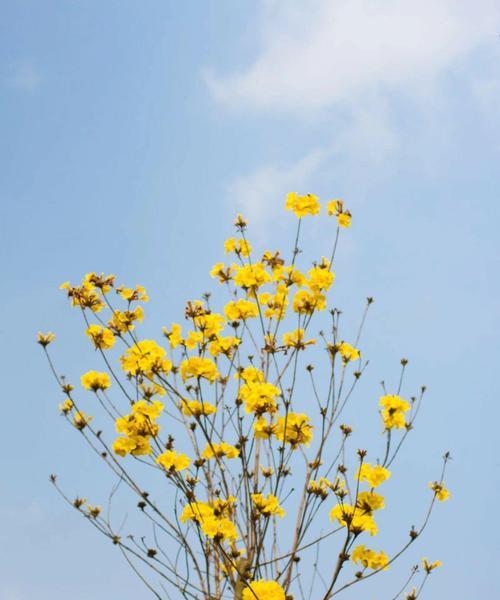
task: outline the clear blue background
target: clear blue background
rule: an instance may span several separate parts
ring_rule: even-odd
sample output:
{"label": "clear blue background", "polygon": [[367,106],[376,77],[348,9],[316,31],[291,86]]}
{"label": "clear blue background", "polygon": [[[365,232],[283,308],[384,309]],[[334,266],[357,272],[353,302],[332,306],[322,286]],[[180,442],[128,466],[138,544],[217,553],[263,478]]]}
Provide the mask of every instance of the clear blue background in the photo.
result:
{"label": "clear blue background", "polygon": [[[255,240],[264,246],[290,245],[294,223],[288,216],[275,220],[291,184],[327,197],[343,197],[355,216],[337,259],[336,303],[345,310],[348,324],[355,323],[367,294],[376,297],[362,349],[371,362],[358,414],[369,414],[363,406],[377,398],[379,379],[395,382],[401,356],[411,359],[407,394],[424,382],[430,390],[420,423],[401,458],[399,478],[390,489],[401,523],[401,539],[428,497],[427,482],[436,476],[443,450],[452,450],[448,482],[454,497],[439,513],[415,552],[394,568],[396,577],[381,597],[389,598],[411,563],[424,555],[442,560],[445,567],[434,575],[424,597],[466,599],[500,597],[496,572],[500,547],[497,522],[499,478],[498,442],[499,284],[500,155],[499,36],[474,46],[446,65],[433,80],[437,95],[422,108],[411,90],[380,88],[395,149],[384,151],[375,131],[370,138],[371,148],[326,150],[315,166],[295,180],[286,174],[317,148],[329,148],[338,135],[349,136],[350,114],[332,101],[321,114],[303,116],[229,105],[214,98],[204,74],[207,68],[223,75],[245,69],[261,51],[262,20],[271,16],[250,2],[25,1],[2,3],[0,46],[0,201],[2,276],[1,360],[3,375],[0,511],[0,599],[5,600],[105,600],[149,597],[117,552],[62,503],[48,483],[48,474],[56,471],[68,492],[98,498],[108,487],[106,473],[57,415],[59,396],[34,337],[39,329],[55,331],[58,368],[75,380],[94,359],[81,333],[81,324],[57,288],[63,280],[76,281],[89,270],[112,272],[127,284],[143,283],[151,294],[144,331],[159,336],[160,326],[180,319],[184,302],[212,286],[207,271],[222,255],[221,245],[238,208],[255,215]],[[260,173],[272,205],[259,205],[258,196],[239,197],[238,192]],[[310,227],[309,240],[318,253],[329,244]],[[488,82],[489,97],[477,96],[476,78]]]}

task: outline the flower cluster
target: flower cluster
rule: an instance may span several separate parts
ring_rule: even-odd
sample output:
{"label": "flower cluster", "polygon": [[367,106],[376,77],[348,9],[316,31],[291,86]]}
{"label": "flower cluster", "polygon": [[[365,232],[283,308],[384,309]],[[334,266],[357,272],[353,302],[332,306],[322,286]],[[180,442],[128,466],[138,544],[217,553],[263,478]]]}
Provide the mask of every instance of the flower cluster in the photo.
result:
{"label": "flower cluster", "polygon": [[[330,301],[332,288],[337,285],[335,254],[339,237],[352,224],[352,215],[341,199],[326,201],[331,246],[304,264],[304,249],[300,247],[303,218],[325,214],[317,195],[291,192],[284,204],[298,219],[290,257],[276,249],[256,249],[247,239],[247,221],[239,214],[234,223],[237,233],[224,241],[225,262],[217,262],[209,272],[218,291],[186,302],[183,323],[178,320],[163,328],[163,346],[152,336],[140,336],[148,294],[143,286],[116,285],[114,275],[87,273],[78,285],[61,284],[72,305],[84,315],[86,336],[105,365],[104,371],[88,370],[80,377],[86,403],[91,403],[94,418],[81,410],[78,390],[56,372],[48,350],[55,338],[53,332],[39,333],[36,340],[45,352],[65,398],[59,406],[62,416],[77,430],[133,496],[141,515],[153,528],[151,536],[126,535],[117,530],[97,505],[89,505],[80,497],[72,504],[132,562],[149,567],[186,597],[207,600],[231,597],[235,600],[289,600],[301,590],[302,566],[313,564],[311,554],[303,562],[301,557],[324,542],[328,561],[326,592],[310,594],[325,600],[365,578],[384,571],[403,553],[375,550],[363,543],[383,529],[383,521],[375,516],[387,505],[378,488],[391,477],[392,465],[414,423],[423,394],[408,401],[400,397],[404,368],[395,394],[385,392],[378,402],[383,425],[382,455],[367,463],[364,449],[354,453],[350,444],[355,427],[339,423],[367,364],[360,345],[362,327],[372,299],[368,299],[358,332],[343,336],[339,311]],[[430,484],[429,512],[450,495],[443,482],[444,470],[440,478]],[[164,541],[179,543],[174,557],[160,545]],[[426,576],[441,564],[424,559],[423,568]],[[409,545],[420,536],[428,521],[419,529],[411,529]],[[378,417],[375,393],[370,405],[375,424]],[[358,407],[349,417],[355,418],[362,412]],[[310,331],[318,319],[322,328]]]}

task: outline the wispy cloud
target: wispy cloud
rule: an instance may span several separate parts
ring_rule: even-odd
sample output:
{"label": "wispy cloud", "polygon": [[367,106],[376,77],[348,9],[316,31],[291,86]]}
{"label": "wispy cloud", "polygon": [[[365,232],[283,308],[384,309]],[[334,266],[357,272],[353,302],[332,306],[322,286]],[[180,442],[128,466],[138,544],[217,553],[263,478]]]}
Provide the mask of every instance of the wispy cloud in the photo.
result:
{"label": "wispy cloud", "polygon": [[30,63],[22,63],[13,68],[10,73],[5,77],[4,81],[7,87],[27,93],[33,93],[42,84],[42,77],[38,70]]}
{"label": "wispy cloud", "polygon": [[[439,125],[439,143],[443,143],[448,124],[439,119],[446,113],[446,94],[441,93],[449,74],[479,50],[499,45],[500,5],[496,0],[424,0],[401,2],[396,0],[322,0],[278,2],[273,0],[263,0],[259,28],[255,37],[261,42],[252,64],[226,75],[208,69],[203,74],[213,96],[224,108],[245,115],[272,114],[288,115],[291,123],[298,121],[320,123],[325,147],[312,149],[304,148],[304,156],[291,165],[266,165],[237,178],[227,186],[231,204],[241,206],[248,214],[261,218],[264,209],[274,206],[275,196],[295,188],[299,191],[311,175],[334,162],[353,172],[361,164],[371,166],[378,177],[391,174],[399,146],[405,142],[394,116],[402,105],[414,109],[414,119],[428,129]],[[499,89],[500,82],[487,80],[476,85],[474,69],[468,69],[463,82],[482,105],[490,104]]]}
{"label": "wispy cloud", "polygon": [[301,189],[321,165],[328,155],[324,150],[314,150],[295,163],[276,166],[266,166],[260,167],[248,174],[238,177],[231,181],[227,187],[227,196],[232,206],[241,211],[254,223],[261,224],[264,219],[268,221],[278,215],[282,209],[286,193],[294,189]]}
{"label": "wispy cloud", "polygon": [[366,95],[397,91],[420,93],[457,62],[483,44],[497,44],[500,19],[500,4],[493,0],[478,0],[473,3],[468,0],[424,0],[405,2],[394,0],[316,0],[306,3],[292,0],[286,3],[266,2],[261,27],[262,48],[252,65],[238,72],[226,76],[207,71],[205,76],[214,98],[233,108],[286,112],[302,118],[335,105],[357,103]]}

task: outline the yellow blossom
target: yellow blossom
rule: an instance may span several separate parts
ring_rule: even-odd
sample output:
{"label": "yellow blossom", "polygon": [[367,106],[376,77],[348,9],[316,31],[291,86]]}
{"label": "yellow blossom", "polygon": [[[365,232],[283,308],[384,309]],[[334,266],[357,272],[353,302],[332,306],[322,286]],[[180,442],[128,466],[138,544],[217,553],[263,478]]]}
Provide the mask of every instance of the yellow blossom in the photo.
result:
{"label": "yellow blossom", "polygon": [[183,381],[185,381],[190,378],[204,378],[212,383],[220,377],[216,366],[211,359],[202,357],[191,357],[181,362],[180,367],[181,374]]}
{"label": "yellow blossom", "polygon": [[254,433],[256,439],[269,439],[271,436],[276,434],[276,424],[270,423],[262,416],[255,421],[253,425]]}
{"label": "yellow blossom", "polygon": [[309,279],[306,282],[311,291],[317,294],[324,291],[328,291],[332,284],[335,277],[333,272],[329,268],[329,262],[327,259],[323,259],[322,263],[312,268],[308,272]]}
{"label": "yellow blossom", "polygon": [[149,301],[149,298],[144,287],[138,284],[135,289],[131,288],[126,288],[123,286],[116,288],[116,293],[129,302],[136,301],[142,301],[146,302]]}
{"label": "yellow blossom", "polygon": [[363,491],[358,493],[356,505],[358,509],[360,509],[362,513],[370,513],[376,510],[384,508],[384,497],[374,492],[369,492]]}
{"label": "yellow blossom", "polygon": [[182,413],[186,416],[191,416],[198,417],[202,415],[207,416],[216,412],[216,407],[208,402],[199,402],[195,400],[189,400],[183,399],[181,402],[181,409]]}
{"label": "yellow blossom", "polygon": [[286,600],[285,592],[281,585],[275,581],[271,581],[262,579],[249,583],[248,586],[243,589],[242,600]]}
{"label": "yellow blossom", "polygon": [[259,262],[251,265],[235,266],[236,273],[234,277],[234,281],[237,286],[256,292],[260,287],[269,282],[271,278],[269,274],[265,269],[263,264]]}
{"label": "yellow blossom", "polygon": [[110,387],[111,384],[109,376],[106,372],[89,371],[81,376],[81,383],[84,388],[95,392],[98,390],[105,390]]}
{"label": "yellow blossom", "polygon": [[320,209],[320,205],[318,201],[318,197],[312,194],[308,194],[301,196],[294,192],[292,192],[287,194],[285,206],[287,210],[293,211],[298,218],[308,215],[315,215],[319,213]]}
{"label": "yellow blossom", "polygon": [[178,453],[173,450],[167,450],[156,458],[156,462],[168,471],[181,471],[189,467],[191,460],[186,454]]}
{"label": "yellow blossom", "polygon": [[379,552],[366,548],[364,544],[358,546],[352,551],[351,558],[355,564],[361,563],[364,568],[369,568],[375,570],[381,570],[379,569],[387,570],[389,559],[385,552],[381,551]]}
{"label": "yellow blossom", "polygon": [[250,318],[258,317],[258,308],[255,303],[244,299],[238,299],[240,300],[228,302],[224,309],[224,316],[230,321],[244,320]]}
{"label": "yellow blossom", "polygon": [[185,346],[190,350],[195,349],[197,345],[203,342],[204,338],[204,334],[200,331],[189,331],[187,336],[184,341]]}
{"label": "yellow blossom", "polygon": [[220,283],[226,283],[232,279],[232,274],[235,269],[231,266],[226,267],[224,263],[220,262],[215,264],[210,271],[210,276],[213,278],[218,278]]}
{"label": "yellow blossom", "polygon": [[238,535],[236,527],[232,521],[225,518],[219,519],[210,517],[203,520],[201,524],[201,529],[206,536],[217,540],[230,540],[234,541],[238,539]]}
{"label": "yellow blossom", "polygon": [[311,345],[316,343],[316,339],[307,340],[303,339],[305,334],[304,329],[300,328],[293,331],[283,334],[283,344],[287,347],[292,347],[301,350],[305,349],[306,345]]}
{"label": "yellow blossom", "polygon": [[125,372],[133,376],[143,374],[150,376],[154,373],[159,373],[168,374],[172,368],[172,364],[170,360],[164,358],[166,353],[165,349],[160,346],[153,340],[142,340],[129,347],[123,356],[120,357],[122,368]]}
{"label": "yellow blossom", "polygon": [[95,347],[101,349],[109,349],[113,347],[116,341],[113,332],[109,329],[96,324],[91,324],[86,331],[87,336],[93,341]]}
{"label": "yellow blossom", "polygon": [[290,443],[292,447],[295,447],[302,444],[309,446],[310,442],[312,439],[312,426],[309,417],[305,414],[295,413],[289,412],[287,416],[278,416],[277,421],[275,434],[276,438],[283,442]]}
{"label": "yellow blossom", "polygon": [[311,314],[315,311],[322,311],[326,306],[326,297],[320,293],[313,293],[306,290],[300,290],[294,295],[293,302],[293,307],[294,311],[300,314]]}
{"label": "yellow blossom", "polygon": [[208,504],[204,502],[192,502],[186,505],[185,504],[183,511],[180,516],[180,520],[183,524],[190,520],[199,523],[203,522],[206,519],[214,516],[214,511],[212,507]]}
{"label": "yellow blossom", "polygon": [[83,412],[79,411],[76,411],[73,416],[73,424],[77,429],[82,430],[92,421],[93,417],[91,416],[86,416]]}
{"label": "yellow blossom", "polygon": [[432,570],[441,566],[442,566],[442,562],[439,560],[437,560],[431,563],[425,558],[422,558],[422,566],[426,573],[430,574]]}
{"label": "yellow blossom", "polygon": [[255,509],[259,514],[266,516],[277,515],[275,516],[284,517],[285,515],[285,511],[280,505],[277,497],[272,494],[268,494],[265,498],[262,493],[255,493],[250,495]]}
{"label": "yellow blossom", "polygon": [[46,334],[41,333],[43,332],[38,332],[37,337],[37,343],[38,343],[44,347],[48,345],[55,339],[55,335],[50,331]]}
{"label": "yellow blossom", "polygon": [[172,323],[170,332],[165,326],[163,329],[163,333],[168,340],[170,345],[171,349],[175,349],[179,344],[183,343],[181,328],[180,324]]}
{"label": "yellow blossom", "polygon": [[67,398],[63,403],[59,404],[59,409],[62,413],[66,415],[72,410],[74,405],[71,399]]}
{"label": "yellow blossom", "polygon": [[104,308],[105,304],[98,292],[95,291],[95,287],[91,280],[91,274],[87,274],[80,286],[71,286],[68,281],[60,285],[60,289],[66,290],[67,294],[70,299],[73,307],[78,306],[82,308],[87,308],[95,313],[99,312]]}
{"label": "yellow blossom", "polygon": [[446,489],[443,483],[431,482],[428,487],[433,490],[437,499],[442,502],[446,501],[450,497],[450,493],[448,489]]}
{"label": "yellow blossom", "polygon": [[117,310],[114,311],[112,317],[108,322],[108,327],[114,332],[118,334],[125,333],[134,329],[135,328],[134,321],[142,322],[144,315],[143,310],[141,306],[136,306],[136,308],[132,310],[121,311]]}
{"label": "yellow blossom", "polygon": [[206,447],[202,454],[202,457],[208,459],[214,458],[216,456],[220,458],[225,457],[229,459],[237,458],[240,454],[237,448],[225,442],[221,442],[219,443],[209,443]]}
{"label": "yellow blossom", "polygon": [[369,483],[371,488],[377,487],[389,478],[391,474],[389,470],[379,465],[372,466],[370,463],[363,463],[356,473],[356,478],[360,481],[365,481]]}
{"label": "yellow blossom", "polygon": [[265,412],[275,412],[277,408],[276,403],[276,398],[280,395],[280,390],[272,384],[264,381],[264,376],[262,372],[257,370],[252,367],[248,367],[242,371],[241,376],[245,381],[245,384],[240,387],[238,395],[239,399],[245,402],[245,408],[247,413],[255,413],[259,415]]}
{"label": "yellow blossom", "polygon": [[339,524],[348,528],[351,533],[359,533],[363,531],[368,531],[371,535],[375,535],[377,532],[377,527],[375,522],[371,513],[364,513],[358,508],[348,504],[337,504],[330,512],[330,518],[332,521],[337,520]]}
{"label": "yellow blossom", "polygon": [[234,352],[235,348],[237,348],[241,341],[239,338],[232,336],[228,336],[224,337],[218,337],[209,344],[209,351],[211,355],[215,357],[221,354],[225,355],[226,357],[231,358]]}
{"label": "yellow blossom", "polygon": [[152,450],[150,445],[149,438],[144,436],[135,435],[128,437],[120,437],[115,440],[112,447],[113,451],[120,456],[124,457],[125,455],[130,453],[135,456],[147,455],[151,454]]}
{"label": "yellow blossom", "polygon": [[342,200],[337,199],[327,202],[327,214],[330,216],[335,215],[339,226],[344,228],[348,228],[351,224],[351,213],[344,208],[344,204]]}
{"label": "yellow blossom", "polygon": [[356,360],[360,358],[360,351],[347,342],[341,342],[338,346],[338,350],[345,362],[351,361],[352,360]]}
{"label": "yellow blossom", "polygon": [[410,408],[410,404],[399,396],[397,395],[385,395],[380,398],[380,405],[383,409],[381,413],[384,425],[387,430],[394,428],[404,428],[406,424],[405,419],[405,414]]}

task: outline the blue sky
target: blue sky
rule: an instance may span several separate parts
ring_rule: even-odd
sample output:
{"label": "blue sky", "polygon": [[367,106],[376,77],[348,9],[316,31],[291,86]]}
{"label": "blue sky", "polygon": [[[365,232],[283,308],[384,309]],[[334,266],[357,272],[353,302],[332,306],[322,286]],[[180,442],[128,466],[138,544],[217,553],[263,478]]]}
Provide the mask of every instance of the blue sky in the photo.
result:
{"label": "blue sky", "polygon": [[[93,355],[82,339],[81,325],[57,288],[63,280],[77,281],[87,271],[112,272],[128,284],[143,283],[151,294],[145,331],[157,336],[161,326],[181,317],[184,302],[211,287],[207,271],[220,257],[233,215],[240,209],[251,219],[250,237],[261,247],[285,245],[292,235],[293,219],[283,217],[284,195],[293,190],[346,199],[355,221],[341,245],[337,262],[336,303],[344,309],[348,326],[355,323],[367,294],[376,297],[362,350],[372,360],[364,394],[377,396],[379,379],[396,380],[400,357],[410,358],[409,386],[427,383],[429,392],[421,421],[400,462],[405,490],[414,472],[423,489],[407,500],[396,484],[391,490],[402,508],[424,499],[426,482],[435,476],[443,450],[452,451],[449,482],[453,495],[413,554],[440,557],[445,565],[429,585],[426,598],[454,597],[459,600],[499,596],[500,584],[493,576],[500,547],[495,519],[500,481],[497,445],[499,333],[500,107],[500,10],[493,1],[347,2],[147,2],[20,1],[2,4],[0,47],[1,158],[0,219],[3,266],[1,350],[4,367],[4,419],[0,508],[0,543],[6,550],[0,566],[1,600],[128,599],[147,596],[118,555],[57,498],[46,479],[55,470],[70,492],[96,496],[103,488],[107,476],[56,414],[59,397],[34,339],[38,329],[56,331],[58,368],[76,380]],[[313,250],[322,251],[324,234],[313,222],[306,235]]]}

